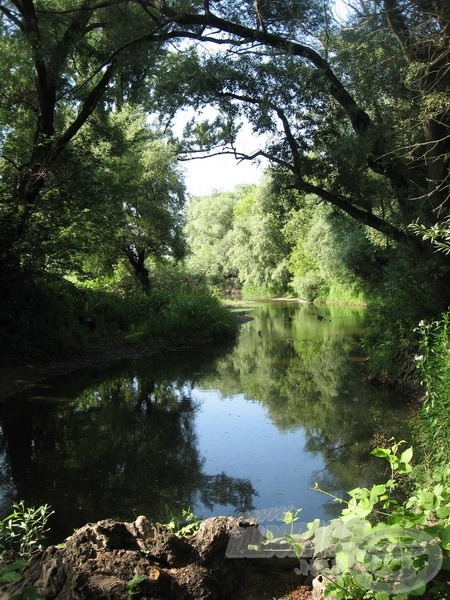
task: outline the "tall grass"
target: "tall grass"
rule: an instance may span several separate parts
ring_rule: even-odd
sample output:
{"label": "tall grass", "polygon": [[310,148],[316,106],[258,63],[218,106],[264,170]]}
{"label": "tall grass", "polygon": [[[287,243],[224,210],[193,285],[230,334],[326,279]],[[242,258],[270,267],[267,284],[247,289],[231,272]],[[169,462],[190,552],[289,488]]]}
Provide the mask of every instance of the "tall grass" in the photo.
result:
{"label": "tall grass", "polygon": [[359,283],[355,282],[349,283],[335,282],[331,282],[325,296],[319,296],[316,300],[316,302],[325,302],[335,304],[362,305],[366,305],[368,301],[368,294]]}
{"label": "tall grass", "polygon": [[420,337],[419,353],[416,358],[426,392],[426,399],[419,412],[418,419],[417,433],[424,452],[432,463],[447,463],[450,455],[450,313],[444,313],[439,321],[433,321],[429,323],[421,322],[418,329]]}
{"label": "tall grass", "polygon": [[143,338],[175,344],[201,340],[221,340],[232,337],[236,333],[237,325],[233,316],[204,287],[194,285],[178,273],[165,277],[165,282],[159,281],[150,294],[146,294],[136,286],[109,288],[91,283],[82,285],[56,278],[24,277],[12,295],[0,301],[0,351],[4,356],[13,353],[29,354],[46,353],[83,348],[101,339],[114,337]]}

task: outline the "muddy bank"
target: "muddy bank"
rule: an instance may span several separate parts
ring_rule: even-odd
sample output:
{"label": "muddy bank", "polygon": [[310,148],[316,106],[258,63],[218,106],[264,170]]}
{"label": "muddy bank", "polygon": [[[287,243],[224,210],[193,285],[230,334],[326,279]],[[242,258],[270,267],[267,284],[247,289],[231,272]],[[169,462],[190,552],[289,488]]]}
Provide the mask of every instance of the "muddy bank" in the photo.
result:
{"label": "muddy bank", "polygon": [[[214,343],[212,338],[198,339],[194,342],[174,343],[168,343],[163,340],[140,340],[120,337],[111,339],[101,340],[83,349],[76,351],[68,351],[57,354],[45,355],[32,354],[25,356],[0,355],[0,401],[23,391],[49,379],[78,371],[96,364],[111,362],[124,359],[137,359],[165,352],[173,352],[192,349],[196,347]],[[241,324],[253,319],[243,314],[235,314],[236,321]]]}
{"label": "muddy bank", "polygon": [[37,355],[9,357],[0,356],[0,400],[21,392],[35,385],[51,378],[75,372],[93,365],[128,358],[139,358],[149,356],[157,353],[181,350],[190,346],[171,347],[160,343],[150,342],[137,342],[124,339],[116,339],[101,342],[79,351],[71,351],[58,355]]}
{"label": "muddy bank", "polygon": [[256,531],[256,522],[234,517],[215,517],[203,521],[198,532],[190,538],[180,538],[171,533],[163,525],[151,523],[142,515],[133,523],[118,522],[107,520],[84,526],[67,539],[64,545],[50,547],[34,554],[23,571],[20,582],[0,586],[0,600],[7,600],[32,585],[41,597],[56,600],[128,600],[132,598],[160,600],[306,600],[311,597],[307,580],[295,570],[299,561],[294,558],[255,559],[226,557],[230,542],[236,541],[244,530],[251,527]]}

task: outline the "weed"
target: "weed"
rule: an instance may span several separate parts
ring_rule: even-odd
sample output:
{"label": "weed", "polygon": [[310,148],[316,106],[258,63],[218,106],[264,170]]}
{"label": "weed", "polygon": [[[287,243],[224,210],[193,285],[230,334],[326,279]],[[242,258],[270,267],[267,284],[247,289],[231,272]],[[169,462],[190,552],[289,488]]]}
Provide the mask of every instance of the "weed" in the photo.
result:
{"label": "weed", "polygon": [[35,550],[41,548],[40,543],[45,537],[45,535],[48,531],[47,524],[49,517],[54,513],[47,504],[34,508],[26,508],[24,502],[22,501],[12,504],[13,512],[0,521],[0,548],[4,550],[9,549],[17,552],[20,556],[27,557],[31,555]]}
{"label": "weed", "polygon": [[195,534],[198,530],[202,521],[190,509],[182,509],[182,518],[181,520],[175,517],[171,518],[170,522],[166,523],[165,526],[170,532],[180,537],[189,537]]}

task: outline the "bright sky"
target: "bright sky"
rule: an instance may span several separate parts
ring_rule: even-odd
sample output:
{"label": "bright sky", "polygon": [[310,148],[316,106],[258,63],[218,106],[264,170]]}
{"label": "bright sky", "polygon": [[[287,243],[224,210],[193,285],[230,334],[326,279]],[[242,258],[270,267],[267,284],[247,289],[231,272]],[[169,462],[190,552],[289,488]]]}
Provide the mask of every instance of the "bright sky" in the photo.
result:
{"label": "bright sky", "polygon": [[[230,191],[240,184],[248,184],[257,183],[262,179],[264,170],[268,164],[266,160],[245,161],[238,161],[231,155],[222,155],[209,158],[191,160],[181,162],[185,172],[185,181],[188,194],[192,196],[199,196],[208,195],[215,191]],[[243,125],[237,136],[236,145],[236,150],[252,154],[261,148],[262,144],[252,132],[248,125]],[[174,122],[174,134],[181,137],[184,126],[190,114],[187,110],[178,114]],[[201,118],[212,118],[216,113],[205,108]]]}
{"label": "bright sky", "polygon": [[[258,183],[261,179],[268,162],[263,160],[259,165],[257,161],[243,161],[239,162],[231,156],[225,155],[205,159],[188,161],[183,163],[186,176],[185,180],[188,193],[192,196],[208,195],[215,191],[231,191],[239,184],[247,184]],[[238,136],[236,146],[237,150],[243,151],[251,154],[260,147],[258,138],[251,133],[250,128],[244,126]],[[339,22],[347,17],[349,9],[348,0],[335,0],[334,16]],[[175,130],[181,135],[183,127],[190,112],[181,113],[176,120]],[[210,117],[207,108],[202,115]]]}
{"label": "bright sky", "polygon": [[199,160],[194,160],[182,163],[186,173],[186,177],[185,181],[188,193],[192,196],[198,196],[207,195],[215,191],[228,191],[232,190],[239,184],[248,183],[246,184],[258,183],[261,179],[263,175],[264,167],[249,161],[238,162],[231,156],[225,155]]}

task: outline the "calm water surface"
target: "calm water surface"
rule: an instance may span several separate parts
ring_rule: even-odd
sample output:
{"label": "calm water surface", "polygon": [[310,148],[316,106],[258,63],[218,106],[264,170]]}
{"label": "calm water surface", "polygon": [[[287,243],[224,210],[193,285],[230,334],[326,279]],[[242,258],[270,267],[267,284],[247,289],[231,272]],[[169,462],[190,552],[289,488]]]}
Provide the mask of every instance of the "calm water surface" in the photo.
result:
{"label": "calm water surface", "polygon": [[189,507],[201,517],[254,509],[303,507],[302,521],[334,516],[340,508],[329,497],[312,490],[315,484],[337,496],[358,485],[368,485],[384,477],[384,464],[368,455],[376,435],[408,439],[403,402],[394,392],[370,385],[364,379],[363,361],[357,343],[365,328],[364,311],[346,307],[317,308],[311,305],[283,302],[267,302],[247,308],[253,320],[243,325],[236,345],[208,347],[95,368],[59,379],[0,405],[0,510],[5,514],[14,500],[23,499],[31,506],[49,502],[56,512],[51,522],[54,541],[59,541],[83,524],[108,517],[129,520],[140,514],[163,521]]}

